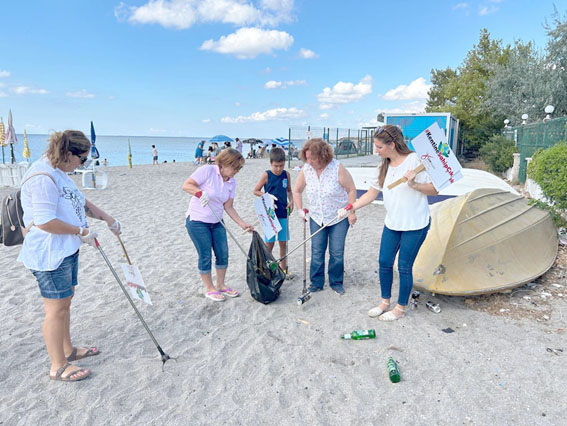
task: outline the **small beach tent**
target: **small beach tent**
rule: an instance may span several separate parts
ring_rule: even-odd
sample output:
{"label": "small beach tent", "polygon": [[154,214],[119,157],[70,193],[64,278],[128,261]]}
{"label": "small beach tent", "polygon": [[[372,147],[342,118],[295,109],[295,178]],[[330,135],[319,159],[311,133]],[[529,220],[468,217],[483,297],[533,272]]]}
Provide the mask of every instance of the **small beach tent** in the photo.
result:
{"label": "small beach tent", "polygon": [[532,205],[522,196],[498,189],[476,189],[470,193],[435,204],[431,208],[431,227],[415,261],[413,275],[415,287],[434,293],[459,296],[486,294],[511,289],[532,281],[546,272],[554,263],[558,248],[558,235],[550,213]]}
{"label": "small beach tent", "polygon": [[335,155],[357,154],[358,154],[358,150],[355,144],[351,140],[347,139],[340,141],[338,145],[335,149]]}
{"label": "small beach tent", "polygon": [[212,142],[223,143],[228,141],[229,142],[235,142],[230,137],[223,135],[217,135],[215,136],[208,141],[212,143]]}

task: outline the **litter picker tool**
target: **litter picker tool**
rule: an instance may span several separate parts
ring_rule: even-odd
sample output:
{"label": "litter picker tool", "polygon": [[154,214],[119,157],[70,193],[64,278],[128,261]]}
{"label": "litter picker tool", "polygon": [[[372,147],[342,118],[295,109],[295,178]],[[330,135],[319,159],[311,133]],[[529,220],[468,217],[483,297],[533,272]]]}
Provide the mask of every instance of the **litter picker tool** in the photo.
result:
{"label": "litter picker tool", "polygon": [[[305,243],[303,247],[304,248],[303,253],[303,285],[302,294],[297,300],[298,307],[307,302],[311,297],[311,293],[307,289],[306,284],[307,278],[307,265],[306,267],[307,261],[307,246]],[[306,239],[306,235],[307,221],[304,220],[303,232],[304,240]]]}
{"label": "litter picker tool", "polygon": [[[124,285],[120,279],[117,273],[104,252],[97,239],[94,239],[96,247],[99,251],[117,281],[130,304],[136,313],[139,319],[154,343],[159,352],[161,356],[162,366],[162,371],[164,371],[164,367],[166,362],[171,359],[176,360],[176,358],[171,357],[164,352],[153,335],[142,316],[136,307],[133,301]],[[123,248],[127,258],[128,259],[124,246],[122,242],[119,237],[120,244],[121,244]]]}
{"label": "litter picker tool", "polygon": [[207,204],[207,205],[219,222],[234,241],[245,256],[248,260],[250,258],[249,257],[238,241],[228,228],[225,225],[223,221],[217,214],[210,205],[211,204]]}

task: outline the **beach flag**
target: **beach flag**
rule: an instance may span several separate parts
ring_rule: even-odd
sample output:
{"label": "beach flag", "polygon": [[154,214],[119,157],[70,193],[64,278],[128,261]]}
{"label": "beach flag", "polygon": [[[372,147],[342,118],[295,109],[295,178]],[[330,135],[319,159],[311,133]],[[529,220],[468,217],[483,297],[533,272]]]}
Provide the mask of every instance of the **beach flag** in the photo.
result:
{"label": "beach flag", "polygon": [[94,159],[98,159],[100,156],[98,151],[95,145],[96,137],[96,136],[93,123],[92,120],[90,124],[91,140],[91,158]]}
{"label": "beach flag", "polygon": [[4,147],[6,146],[5,139],[5,127],[3,122],[3,118],[0,117],[0,145],[2,148],[2,160],[3,164],[5,163],[4,154]]}
{"label": "beach flag", "polygon": [[31,152],[29,146],[28,138],[27,137],[26,131],[24,128],[24,149],[22,154],[25,159],[29,160],[31,157]]}
{"label": "beach flag", "polygon": [[11,162],[12,164],[16,163],[15,155],[14,153],[13,144],[17,143],[17,137],[14,126],[13,126],[11,109],[10,111],[9,109],[9,114],[8,118],[7,129],[5,140],[6,142],[10,144],[11,156]]}
{"label": "beach flag", "polygon": [[128,162],[129,168],[132,168],[132,156],[131,149],[130,140],[128,137]]}

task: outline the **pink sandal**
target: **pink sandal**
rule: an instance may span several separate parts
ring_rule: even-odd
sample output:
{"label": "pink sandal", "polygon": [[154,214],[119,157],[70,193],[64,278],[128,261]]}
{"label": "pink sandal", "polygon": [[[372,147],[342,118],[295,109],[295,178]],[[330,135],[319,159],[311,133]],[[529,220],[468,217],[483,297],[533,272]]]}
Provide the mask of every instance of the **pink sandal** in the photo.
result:
{"label": "pink sandal", "polygon": [[238,291],[233,289],[229,287],[226,288],[219,291],[225,296],[233,298],[236,297],[237,297],[241,294]]}
{"label": "pink sandal", "polygon": [[217,302],[220,302],[225,301],[225,298],[221,292],[222,291],[212,291],[210,292],[206,292],[205,297]]}

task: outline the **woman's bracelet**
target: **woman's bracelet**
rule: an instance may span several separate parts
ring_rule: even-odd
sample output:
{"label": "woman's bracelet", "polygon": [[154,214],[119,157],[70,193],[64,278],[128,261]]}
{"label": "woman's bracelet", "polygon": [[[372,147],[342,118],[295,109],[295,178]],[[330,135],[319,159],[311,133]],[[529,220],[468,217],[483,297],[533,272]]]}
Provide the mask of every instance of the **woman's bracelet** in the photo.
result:
{"label": "woman's bracelet", "polygon": [[79,226],[79,230],[76,235],[82,236],[84,228]]}

